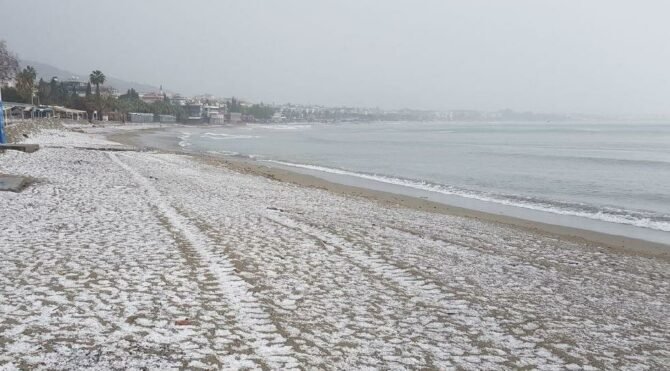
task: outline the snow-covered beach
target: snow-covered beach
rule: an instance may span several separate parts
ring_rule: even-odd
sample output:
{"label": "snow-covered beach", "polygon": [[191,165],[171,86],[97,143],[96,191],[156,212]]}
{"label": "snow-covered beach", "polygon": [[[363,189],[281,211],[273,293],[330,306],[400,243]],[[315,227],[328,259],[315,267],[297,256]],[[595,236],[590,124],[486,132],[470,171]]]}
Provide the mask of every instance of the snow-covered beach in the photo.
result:
{"label": "snow-covered beach", "polygon": [[0,173],[23,174],[37,180],[21,193],[0,192],[0,368],[91,369],[245,368],[390,369],[662,369],[670,367],[670,267],[668,259],[615,251],[599,245],[497,223],[441,213],[433,213],[248,174],[220,164],[184,155],[158,152],[91,150],[116,144],[97,134],[51,129],[29,139],[44,146],[33,154],[10,152],[0,155]]}

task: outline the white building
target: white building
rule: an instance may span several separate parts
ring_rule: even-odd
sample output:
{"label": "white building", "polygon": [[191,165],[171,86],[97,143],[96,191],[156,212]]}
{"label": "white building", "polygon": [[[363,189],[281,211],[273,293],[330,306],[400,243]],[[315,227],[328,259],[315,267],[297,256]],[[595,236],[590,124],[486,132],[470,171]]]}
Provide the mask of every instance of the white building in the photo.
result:
{"label": "white building", "polygon": [[237,124],[241,123],[242,121],[242,114],[238,112],[231,112],[230,115],[230,123]]}
{"label": "white building", "polygon": [[221,125],[225,124],[225,115],[221,114],[216,114],[209,116],[209,123],[213,125]]}
{"label": "white building", "polygon": [[177,94],[170,98],[171,103],[175,105],[184,106],[187,104],[187,98],[184,97],[178,94]]}

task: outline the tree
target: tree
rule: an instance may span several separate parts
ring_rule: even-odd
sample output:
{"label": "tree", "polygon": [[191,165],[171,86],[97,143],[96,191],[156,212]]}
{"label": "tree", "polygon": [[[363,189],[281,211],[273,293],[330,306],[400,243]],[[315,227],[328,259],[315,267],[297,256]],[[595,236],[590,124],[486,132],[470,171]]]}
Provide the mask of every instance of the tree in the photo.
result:
{"label": "tree", "polygon": [[35,68],[29,65],[24,70],[32,80],[34,82],[35,78],[36,80],[37,74]]}
{"label": "tree", "polygon": [[67,106],[72,104],[72,91],[69,91],[63,83],[59,82],[57,78],[53,77],[49,83],[48,92],[49,90],[48,99],[45,101],[49,104],[63,106]]}
{"label": "tree", "polygon": [[39,102],[42,104],[48,104],[49,102],[50,90],[50,85],[41,78],[40,79],[37,86],[37,93],[39,98]]}
{"label": "tree", "polygon": [[139,93],[138,93],[132,88],[128,90],[127,89],[127,93],[119,96],[119,99],[122,100],[140,100]]}
{"label": "tree", "polygon": [[275,112],[275,109],[272,107],[261,103],[259,104],[255,104],[243,110],[244,114],[252,116],[258,120],[267,120],[271,119]]}
{"label": "tree", "polygon": [[24,102],[28,103],[32,103],[32,99],[34,92],[34,88],[36,76],[37,76],[36,71],[32,66],[27,66],[18,74],[16,79],[17,85],[17,89],[20,95]]}
{"label": "tree", "polygon": [[49,104],[54,104],[59,103],[59,99],[58,101],[59,96],[58,91],[59,93],[59,87],[58,80],[56,77],[52,77],[52,78],[49,83],[48,94],[47,98],[45,101]]}
{"label": "tree", "polygon": [[227,108],[228,112],[234,113],[238,113],[242,112],[242,108],[240,102],[234,97],[232,97],[231,101],[226,103]]}
{"label": "tree", "polygon": [[99,70],[95,70],[89,75],[90,83],[96,85],[96,101],[98,109],[97,108],[98,114],[98,119],[102,121],[103,111],[103,103],[100,97],[100,85],[104,84],[106,78],[104,74]]}
{"label": "tree", "polygon": [[100,97],[100,85],[103,85],[106,80],[106,76],[99,70],[94,70],[90,75],[90,83],[96,86],[96,96]]}
{"label": "tree", "polygon": [[22,98],[17,89],[12,87],[5,87],[1,88],[1,94],[4,101],[13,102],[19,102],[23,99]]}
{"label": "tree", "polygon": [[87,85],[85,93],[86,98],[90,98],[92,95],[92,89],[90,81]]}
{"label": "tree", "polygon": [[150,105],[141,100],[139,95],[133,88],[127,90],[126,94],[119,96],[115,103],[114,109],[121,114],[122,117],[125,117],[128,113],[132,112],[141,113],[155,113]]}
{"label": "tree", "polygon": [[19,69],[19,64],[17,56],[12,53],[7,49],[5,40],[0,40],[0,81],[6,81],[14,79]]}
{"label": "tree", "polygon": [[186,112],[183,107],[176,105],[171,104],[169,101],[157,101],[149,105],[151,112],[157,115],[171,115],[175,116],[178,121],[184,120],[187,116]]}

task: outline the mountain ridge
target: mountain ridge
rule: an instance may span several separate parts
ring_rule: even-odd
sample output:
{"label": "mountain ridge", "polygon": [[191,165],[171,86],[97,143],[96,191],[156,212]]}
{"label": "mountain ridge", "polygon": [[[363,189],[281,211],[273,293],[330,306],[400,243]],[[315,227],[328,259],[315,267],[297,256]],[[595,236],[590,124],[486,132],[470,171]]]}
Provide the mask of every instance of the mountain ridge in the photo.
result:
{"label": "mountain ridge", "polygon": [[[45,63],[29,60],[20,60],[20,68],[22,69],[29,65],[34,67],[37,73],[37,79],[43,78],[46,81],[50,81],[53,76],[57,77],[62,81],[68,80],[74,77],[78,78],[82,81],[88,81],[89,73],[77,73]],[[159,91],[158,87],[148,84],[130,81],[110,76],[106,76],[106,80],[105,85],[112,86],[122,93],[130,89],[134,89],[139,92],[144,92]]]}

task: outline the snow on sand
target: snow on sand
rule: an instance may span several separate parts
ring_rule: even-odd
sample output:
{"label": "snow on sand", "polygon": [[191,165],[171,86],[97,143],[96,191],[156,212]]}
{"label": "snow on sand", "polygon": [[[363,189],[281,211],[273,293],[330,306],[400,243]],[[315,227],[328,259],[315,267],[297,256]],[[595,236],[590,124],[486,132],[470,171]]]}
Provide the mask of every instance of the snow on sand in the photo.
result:
{"label": "snow on sand", "polygon": [[543,369],[664,369],[670,364],[670,268],[667,261],[614,254],[603,248],[590,247],[505,226],[457,217],[382,206],[370,201],[282,183],[205,164],[185,156],[155,153],[80,150],[77,146],[105,146],[111,143],[88,134],[50,131],[33,140],[50,146],[32,154],[9,152],[0,156],[0,172],[30,175],[39,181],[21,193],[0,193],[0,368],[93,369],[134,368],[301,368],[466,369],[534,368]]}

